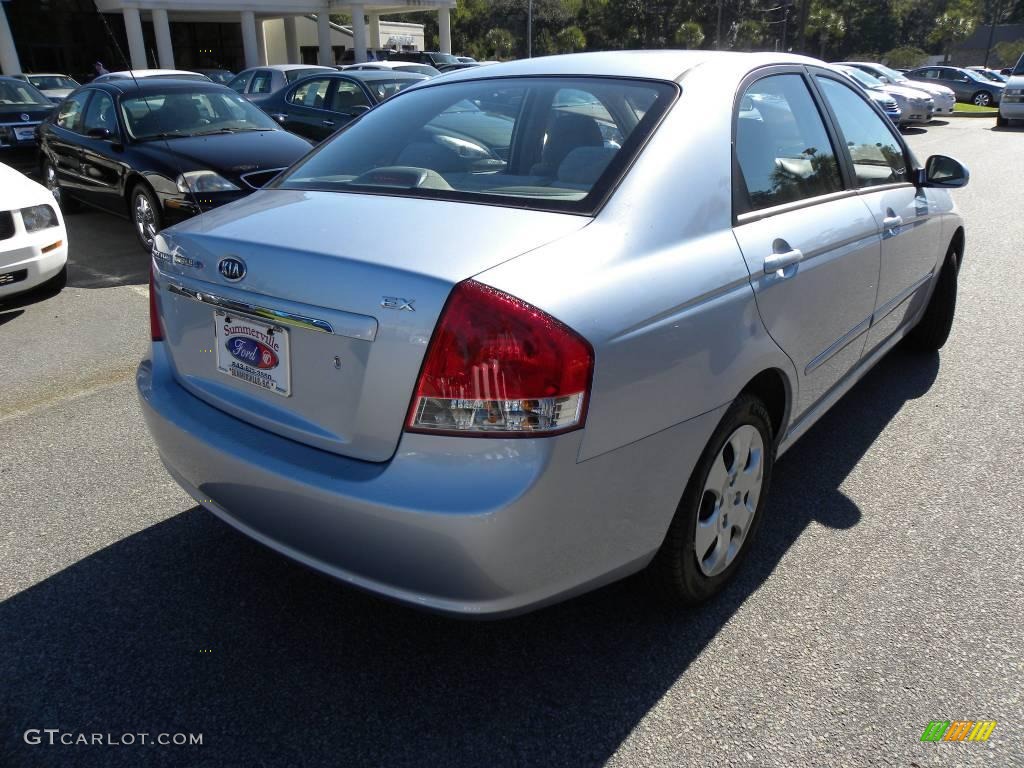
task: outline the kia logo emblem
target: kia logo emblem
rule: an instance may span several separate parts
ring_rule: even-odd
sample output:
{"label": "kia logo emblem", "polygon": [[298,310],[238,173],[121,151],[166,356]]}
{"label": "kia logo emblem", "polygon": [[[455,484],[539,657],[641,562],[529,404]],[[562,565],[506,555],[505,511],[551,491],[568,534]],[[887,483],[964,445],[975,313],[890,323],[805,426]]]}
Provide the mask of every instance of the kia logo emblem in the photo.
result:
{"label": "kia logo emblem", "polygon": [[226,279],[233,282],[243,279],[246,274],[246,265],[241,259],[234,257],[226,257],[219,262],[218,269],[219,273]]}

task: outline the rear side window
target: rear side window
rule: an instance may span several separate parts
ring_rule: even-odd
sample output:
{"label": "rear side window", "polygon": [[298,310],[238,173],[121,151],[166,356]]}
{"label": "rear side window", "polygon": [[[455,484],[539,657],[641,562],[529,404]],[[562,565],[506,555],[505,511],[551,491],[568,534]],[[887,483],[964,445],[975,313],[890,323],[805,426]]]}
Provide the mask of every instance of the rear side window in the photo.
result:
{"label": "rear side window", "polygon": [[876,113],[863,98],[851,88],[832,79],[818,76],[818,82],[835,115],[852,161],[858,188],[908,181],[907,159],[887,120]]}
{"label": "rear side window", "polygon": [[255,73],[253,77],[250,89],[250,93],[255,94],[271,93],[272,83],[272,72],[263,70]]}
{"label": "rear side window", "polygon": [[[336,112],[345,113],[350,113],[352,109],[362,106],[370,106],[367,98],[361,89],[357,84],[347,81],[339,80],[336,85],[336,89],[331,99],[331,110]],[[371,84],[371,88],[375,84]]]}
{"label": "rear side window", "polygon": [[83,91],[68,98],[60,105],[56,121],[56,125],[63,129],[75,132],[80,132],[82,123],[83,111],[85,103],[89,96],[90,91]]}
{"label": "rear side window", "polygon": [[679,92],[675,85],[667,82],[627,79],[528,77],[444,83],[406,91],[384,102],[328,141],[276,183],[282,188],[361,192],[450,199],[548,210],[591,213],[620,176]]}
{"label": "rear side window", "polygon": [[741,96],[736,126],[736,157],[748,192],[751,211],[840,191],[842,186],[837,159],[820,114],[802,77],[797,74],[781,74],[763,78],[750,85]]}

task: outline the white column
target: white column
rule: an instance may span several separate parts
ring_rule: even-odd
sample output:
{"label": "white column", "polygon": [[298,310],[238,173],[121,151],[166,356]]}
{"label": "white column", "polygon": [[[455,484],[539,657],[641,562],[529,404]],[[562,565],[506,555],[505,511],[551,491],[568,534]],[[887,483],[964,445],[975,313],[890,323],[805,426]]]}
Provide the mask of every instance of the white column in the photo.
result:
{"label": "white column", "polygon": [[369,43],[368,47],[372,49],[382,48],[380,28],[380,19],[378,14],[368,14],[368,31]]}
{"label": "white column", "polygon": [[12,76],[21,73],[21,67],[13,37],[4,8],[4,3],[0,0],[0,70],[5,75]]}
{"label": "white column", "polygon": [[163,9],[153,9],[152,16],[158,52],[159,66],[164,69],[175,69],[174,56],[167,11]]}
{"label": "white column", "polygon": [[241,29],[244,53],[245,67],[248,68],[259,66],[259,49],[257,37],[257,32],[254,13],[251,11],[241,11]]}
{"label": "white column", "polygon": [[123,8],[123,15],[128,43],[132,69],[144,69],[148,67],[140,14],[138,8]]}
{"label": "white column", "polygon": [[329,11],[326,6],[318,11],[317,16],[318,58],[318,64],[326,66],[330,66],[334,65],[334,57],[331,45],[331,34]]}
{"label": "white column", "polygon": [[265,28],[264,22],[261,18],[256,20],[257,40],[257,48],[259,65],[264,66],[268,64],[266,45]]}
{"label": "white column", "polygon": [[452,52],[451,41],[450,8],[446,7],[438,8],[438,20],[440,44],[440,52],[449,54]]}
{"label": "white column", "polygon": [[287,64],[301,64],[300,52],[297,35],[296,19],[292,16],[288,16],[283,19],[286,47]]}
{"label": "white column", "polygon": [[367,58],[366,54],[366,50],[368,46],[368,39],[366,22],[363,5],[353,5],[351,7],[353,38],[353,43],[355,62],[365,62]]}

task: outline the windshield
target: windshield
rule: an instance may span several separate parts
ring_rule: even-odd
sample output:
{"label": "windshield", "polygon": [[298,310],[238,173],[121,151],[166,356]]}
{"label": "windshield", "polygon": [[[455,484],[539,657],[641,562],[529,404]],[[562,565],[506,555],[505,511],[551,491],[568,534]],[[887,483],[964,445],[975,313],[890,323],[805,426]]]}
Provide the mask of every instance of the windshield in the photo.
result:
{"label": "windshield", "polygon": [[0,85],[0,106],[43,106],[52,107],[53,105],[43,94],[30,84],[22,81],[1,80]]}
{"label": "windshield", "polygon": [[981,75],[984,78],[989,80],[993,82],[1002,83],[1006,81],[1006,78],[998,73],[986,70],[976,71],[976,73]]}
{"label": "windshield", "polygon": [[421,74],[432,77],[440,74],[439,70],[429,65],[415,64],[408,64],[410,65],[405,65],[393,67],[395,71],[407,72],[417,74]]}
{"label": "windshield", "polygon": [[226,84],[234,78],[234,74],[232,72],[225,70],[221,70],[217,71],[208,71],[203,73],[216,83],[221,84]]}
{"label": "windshield", "polygon": [[451,54],[434,52],[428,55],[434,64],[456,64],[460,63],[457,57]]}
{"label": "windshield", "polygon": [[883,85],[882,81],[875,77],[855,67],[843,67],[843,71],[851,76],[855,79],[862,85],[867,88],[876,88]]}
{"label": "windshield", "polygon": [[876,71],[894,82],[903,82],[909,79],[902,73],[880,64],[873,65],[873,67]]}
{"label": "windshield", "polygon": [[285,73],[287,82],[291,83],[301,78],[312,75],[320,74],[326,70],[323,68],[309,68],[307,69],[297,69],[287,70]]}
{"label": "windshield", "polygon": [[1018,61],[1011,74],[1015,76],[1024,75],[1024,54]]}
{"label": "windshield", "polygon": [[273,185],[280,188],[387,194],[459,200],[582,213],[592,212],[626,167],[673,100],[678,89],[670,83],[620,79],[536,77],[448,83],[412,90],[382,104],[336,135]]}
{"label": "windshield", "polygon": [[41,76],[29,76],[28,78],[30,83],[37,88],[43,90],[70,89],[78,88],[79,83],[69,77],[61,75],[43,75]]}
{"label": "windshield", "polygon": [[137,140],[255,131],[278,130],[277,124],[267,115],[237,93],[219,91],[172,91],[165,93],[154,93],[122,99],[121,109],[129,134]]}

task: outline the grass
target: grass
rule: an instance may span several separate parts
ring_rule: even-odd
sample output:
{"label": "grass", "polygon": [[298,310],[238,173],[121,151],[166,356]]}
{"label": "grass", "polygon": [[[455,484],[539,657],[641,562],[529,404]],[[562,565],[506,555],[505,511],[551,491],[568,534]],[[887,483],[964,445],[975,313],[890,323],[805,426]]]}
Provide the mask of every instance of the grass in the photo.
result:
{"label": "grass", "polygon": [[982,113],[995,115],[998,111],[998,108],[994,107],[982,107],[967,103],[957,103],[955,106],[955,112],[972,113]]}

